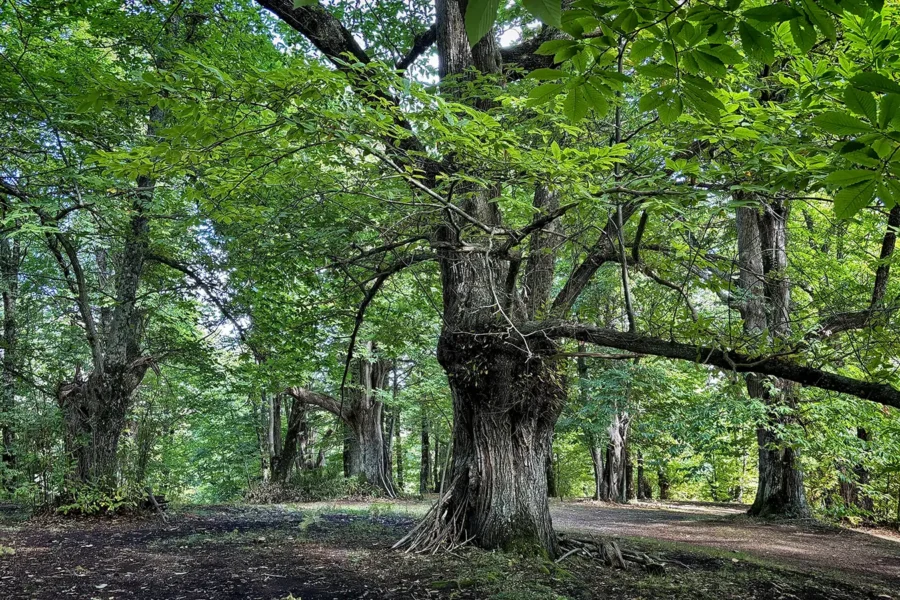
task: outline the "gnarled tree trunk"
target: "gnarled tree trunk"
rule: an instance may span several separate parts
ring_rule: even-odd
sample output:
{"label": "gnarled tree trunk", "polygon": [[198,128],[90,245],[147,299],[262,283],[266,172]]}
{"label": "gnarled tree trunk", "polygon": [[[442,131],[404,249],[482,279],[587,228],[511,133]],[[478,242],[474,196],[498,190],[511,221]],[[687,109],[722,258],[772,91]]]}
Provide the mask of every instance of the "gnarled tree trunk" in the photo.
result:
{"label": "gnarled tree trunk", "polygon": [[[351,367],[351,379],[345,403],[331,397],[300,388],[291,388],[286,391],[298,401],[324,409],[340,418],[344,431],[344,471],[346,477],[361,477],[370,484],[382,490],[389,496],[395,495],[390,469],[390,458],[385,456],[386,448],[383,430],[383,403],[378,398],[378,392],[386,387],[389,368],[384,361],[359,358],[354,361]],[[369,342],[368,352],[372,351],[375,347]]]}
{"label": "gnarled tree trunk", "polygon": [[70,475],[73,481],[79,484],[90,484],[104,491],[114,489],[118,482],[118,468],[117,455],[120,436],[124,429],[134,393],[148,367],[148,362],[144,360],[133,366],[119,369],[109,368],[102,373],[91,372],[85,380],[77,375],[75,381],[58,387],[58,402],[63,414],[65,448],[74,463],[74,470]]}
{"label": "gnarled tree trunk", "polygon": [[438,345],[438,359],[447,372],[453,394],[454,414],[453,442],[447,511],[465,538],[474,537],[480,547],[555,553],[557,545],[551,522],[547,497],[547,462],[555,423],[565,400],[565,391],[556,362],[543,358],[556,350],[551,345],[531,350],[541,352],[529,360],[515,340],[506,339],[500,334],[478,336],[444,331]]}

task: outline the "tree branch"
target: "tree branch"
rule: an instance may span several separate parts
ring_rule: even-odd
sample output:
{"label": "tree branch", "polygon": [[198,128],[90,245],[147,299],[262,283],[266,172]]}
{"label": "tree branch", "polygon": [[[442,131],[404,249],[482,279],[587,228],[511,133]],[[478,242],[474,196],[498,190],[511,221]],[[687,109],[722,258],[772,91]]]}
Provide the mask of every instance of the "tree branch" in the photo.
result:
{"label": "tree branch", "polygon": [[412,47],[406,55],[396,63],[395,68],[402,71],[406,69],[410,66],[425,52],[436,42],[437,36],[437,23],[430,26],[427,30],[417,35],[414,40]]}
{"label": "tree branch", "polygon": [[893,312],[893,308],[885,310],[879,310],[886,294],[890,273],[890,260],[895,250],[897,232],[900,227],[900,204],[892,208],[890,212],[885,233],[883,240],[871,298],[868,308],[864,310],[834,315],[825,320],[821,327],[821,337],[827,337],[842,332],[866,327],[877,314],[887,312]]}
{"label": "tree branch", "polygon": [[792,362],[781,357],[755,357],[724,349],[694,345],[563,321],[530,322],[520,329],[526,335],[541,335],[551,338],[567,338],[631,352],[680,360],[713,366],[729,371],[744,373],[750,372],[777,377],[821,389],[847,394],[900,409],[900,391],[888,384],[863,381]]}
{"label": "tree branch", "polygon": [[338,19],[333,16],[319,4],[294,7],[293,0],[257,0],[258,4],[271,12],[280,19],[303,35],[335,65],[342,68],[346,58],[342,55],[349,54],[362,63],[369,63],[371,59],[357,42],[352,33],[343,26]]}
{"label": "tree branch", "polygon": [[343,409],[340,402],[330,396],[314,392],[305,388],[295,387],[290,387],[285,391],[293,398],[298,401],[321,408],[331,413],[345,421],[349,421],[349,416]]}

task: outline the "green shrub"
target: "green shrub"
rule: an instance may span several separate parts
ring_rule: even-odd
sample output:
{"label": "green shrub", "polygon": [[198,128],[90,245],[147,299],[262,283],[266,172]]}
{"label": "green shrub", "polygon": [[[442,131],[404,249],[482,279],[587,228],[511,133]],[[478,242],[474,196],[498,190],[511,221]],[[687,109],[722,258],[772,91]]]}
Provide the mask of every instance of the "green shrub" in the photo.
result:
{"label": "green shrub", "polygon": [[94,485],[84,484],[68,488],[56,508],[56,512],[65,515],[88,515],[111,514],[134,512],[146,505],[147,493],[137,485],[129,485],[118,487],[113,490],[106,490]]}

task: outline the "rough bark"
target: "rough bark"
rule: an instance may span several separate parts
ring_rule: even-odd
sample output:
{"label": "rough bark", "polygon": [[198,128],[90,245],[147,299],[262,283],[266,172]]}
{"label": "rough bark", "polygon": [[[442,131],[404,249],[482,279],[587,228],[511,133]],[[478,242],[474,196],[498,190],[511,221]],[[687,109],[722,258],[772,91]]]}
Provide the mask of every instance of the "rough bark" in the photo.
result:
{"label": "rough bark", "polygon": [[18,281],[20,257],[21,252],[18,238],[12,239],[4,235],[0,239],[0,284],[2,288],[3,314],[3,350],[2,367],[3,371],[0,375],[0,428],[2,432],[0,439],[0,459],[7,469],[14,469],[16,460],[14,448],[15,434],[13,423],[13,415],[17,385],[18,361],[18,322],[17,317]]}
{"label": "rough bark", "polygon": [[550,498],[559,496],[559,494],[555,466],[554,455],[551,444],[551,448],[547,456],[546,462],[547,480],[547,494]]}
{"label": "rough bark", "polygon": [[306,405],[301,401],[294,399],[291,404],[288,414],[288,421],[281,453],[277,462],[274,466],[272,477],[273,481],[283,483],[289,479],[291,469],[299,457],[302,465],[305,461],[306,442],[304,438],[308,433],[308,423],[306,417]]}
{"label": "rough bark", "polygon": [[60,386],[58,390],[58,401],[63,414],[65,447],[74,464],[71,477],[77,484],[89,484],[105,491],[116,488],[118,472],[117,453],[120,436],[124,428],[134,392],[149,365],[144,360],[143,364],[123,368],[120,372],[110,365],[103,373],[91,372],[85,380],[77,375],[74,382]]}
{"label": "rough bark", "polygon": [[519,346],[501,335],[478,337],[462,333],[450,334],[444,332],[439,343],[438,358],[448,374],[454,401],[454,426],[448,515],[458,514],[458,525],[467,536],[474,536],[482,547],[555,554],[557,546],[549,514],[546,461],[550,448],[555,423],[565,399],[565,391],[557,363],[543,358],[554,351],[555,347],[531,348],[541,353],[528,360]]}
{"label": "rough bark", "polygon": [[[771,201],[758,207],[745,206],[737,208],[739,283],[743,296],[740,306],[744,332],[752,339],[768,336],[760,342],[766,343],[771,339],[786,339],[790,333],[790,286],[787,277],[787,230],[788,206],[779,201]],[[803,487],[803,476],[796,450],[779,437],[777,431],[793,422],[793,411],[783,409],[794,407],[797,392],[795,384],[783,379],[770,380],[758,374],[749,374],[746,378],[749,396],[762,400],[766,406],[768,420],[757,431],[759,459],[759,477],[756,498],[748,513],[757,516],[777,516],[810,517],[810,512]]]}
{"label": "rough bark", "polygon": [[606,501],[624,503],[628,501],[628,486],[627,467],[628,463],[627,448],[630,419],[626,413],[617,411],[613,413],[608,430],[608,440],[606,450],[606,459],[604,469],[604,485],[602,486],[600,499]]}
{"label": "rough bark", "polygon": [[636,499],[637,495],[634,479],[634,467],[630,453],[626,447],[625,460],[625,475],[626,501],[630,501]]}
{"label": "rough bark", "polygon": [[[383,431],[383,405],[377,394],[386,387],[389,368],[385,361],[358,358],[351,365],[351,379],[346,394],[346,402],[342,403],[335,398],[300,388],[290,388],[286,391],[295,399],[328,411],[340,418],[344,431],[344,472],[346,477],[360,477],[390,496],[395,494],[389,465],[391,460],[385,456],[385,443]],[[375,349],[370,341],[367,345],[369,354]]]}
{"label": "rough bark", "polygon": [[639,450],[637,458],[637,498],[640,500],[647,500],[652,499],[652,489],[649,480],[646,475],[644,460],[642,453]]}
{"label": "rough bark", "polygon": [[665,466],[662,465],[657,468],[657,481],[659,489],[659,500],[668,500],[670,496],[669,492],[670,488],[670,484],[667,472]]}
{"label": "rough bark", "polygon": [[342,423],[343,436],[343,469],[345,478],[359,477],[362,472],[362,462],[360,446],[353,429],[347,422]]}

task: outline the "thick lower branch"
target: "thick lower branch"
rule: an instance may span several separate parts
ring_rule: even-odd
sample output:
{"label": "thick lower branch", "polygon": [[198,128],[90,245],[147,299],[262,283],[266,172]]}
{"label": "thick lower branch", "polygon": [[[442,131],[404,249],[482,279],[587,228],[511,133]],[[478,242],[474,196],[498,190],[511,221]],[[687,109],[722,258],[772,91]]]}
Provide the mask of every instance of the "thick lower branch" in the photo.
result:
{"label": "thick lower branch", "polygon": [[900,409],[900,391],[888,384],[862,381],[789,361],[778,357],[756,357],[713,347],[699,346],[562,321],[529,322],[520,328],[523,334],[553,338],[568,338],[603,346],[638,353],[710,365],[726,370],[744,373],[750,372],[773,376],[818,388],[847,394]]}

